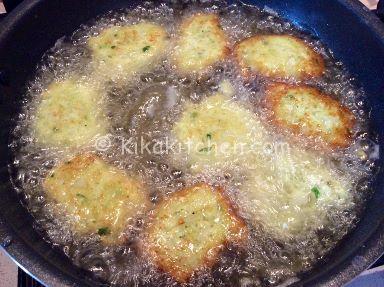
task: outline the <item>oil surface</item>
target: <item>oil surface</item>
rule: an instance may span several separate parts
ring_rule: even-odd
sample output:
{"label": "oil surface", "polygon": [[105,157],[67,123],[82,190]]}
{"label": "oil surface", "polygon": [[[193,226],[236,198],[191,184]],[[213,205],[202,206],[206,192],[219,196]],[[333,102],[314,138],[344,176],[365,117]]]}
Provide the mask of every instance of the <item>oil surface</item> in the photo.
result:
{"label": "oil surface", "polygon": [[[14,151],[14,160],[12,168],[15,172],[14,183],[17,189],[24,197],[25,204],[36,219],[37,227],[49,242],[60,247],[76,265],[90,271],[98,278],[115,286],[178,286],[171,277],[159,271],[140,252],[139,244],[142,231],[149,223],[144,216],[126,230],[130,240],[122,246],[103,246],[98,236],[78,236],[71,230],[66,214],[59,214],[54,204],[48,200],[41,184],[52,167],[72,155],[73,151],[63,148],[50,148],[39,145],[32,128],[41,94],[52,81],[75,76],[81,81],[98,87],[103,95],[103,110],[109,124],[108,137],[93,140],[84,150],[95,152],[109,163],[126,171],[140,174],[150,189],[151,201],[155,204],[166,196],[186,186],[203,181],[224,187],[229,197],[247,222],[250,233],[246,246],[239,248],[227,246],[212,270],[204,270],[195,275],[186,286],[272,286],[297,281],[301,272],[309,270],[319,259],[323,258],[354,225],[369,191],[368,186],[378,154],[378,148],[368,127],[369,115],[364,106],[364,92],[354,86],[353,80],[341,63],[334,59],[331,52],[320,41],[281,18],[271,10],[237,4],[226,6],[224,1],[169,1],[161,3],[146,2],[133,10],[112,11],[80,27],[71,37],[58,40],[54,47],[46,53],[37,68],[35,80],[30,83],[11,145]],[[354,143],[347,150],[331,152],[327,155],[315,147],[312,151],[315,157],[332,165],[339,174],[351,181],[351,200],[341,206],[330,205],[327,223],[303,236],[283,240],[253,221],[238,194],[242,189],[247,176],[243,165],[229,165],[222,169],[208,169],[198,173],[191,172],[190,167],[183,155],[174,156],[165,151],[154,153],[142,148],[143,140],[150,143],[149,148],[172,137],[171,130],[180,117],[186,102],[198,103],[221,89],[224,80],[232,86],[231,98],[256,114],[265,124],[271,145],[293,145],[294,149],[310,149],[304,142],[289,143],[287,135],[276,132],[269,124],[262,103],[264,96],[264,87],[269,81],[261,77],[246,83],[240,76],[230,57],[213,68],[211,72],[199,78],[180,76],[166,57],[150,71],[127,78],[121,77],[113,81],[102,81],[109,76],[93,72],[93,61],[86,44],[89,38],[109,26],[134,24],[146,19],[165,27],[171,39],[177,35],[177,28],[182,18],[199,11],[217,13],[231,46],[238,41],[252,35],[269,33],[294,35],[303,39],[326,60],[326,73],[322,78],[306,82],[333,96],[352,111],[357,120],[354,136]]]}

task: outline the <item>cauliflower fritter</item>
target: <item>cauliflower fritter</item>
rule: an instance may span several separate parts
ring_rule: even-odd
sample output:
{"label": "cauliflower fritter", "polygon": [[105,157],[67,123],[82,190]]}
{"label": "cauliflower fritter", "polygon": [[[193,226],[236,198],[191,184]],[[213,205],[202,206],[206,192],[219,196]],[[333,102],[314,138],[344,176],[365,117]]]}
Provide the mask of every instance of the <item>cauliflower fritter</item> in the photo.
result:
{"label": "cauliflower fritter", "polygon": [[198,104],[188,104],[179,121],[174,124],[173,133],[182,145],[187,156],[188,162],[191,166],[192,170],[199,171],[205,167],[220,168],[228,164],[234,164],[244,158],[251,151],[255,152],[262,147],[266,138],[266,132],[260,121],[255,114],[230,98],[221,94],[217,94],[207,98]]}
{"label": "cauliflower fritter", "polygon": [[72,79],[68,79],[60,82],[55,82],[49,85],[46,91],[41,95],[42,99],[37,109],[34,125],[37,141],[42,144],[51,147],[61,147],[76,148],[85,145],[98,135],[102,135],[106,133],[106,121],[102,113],[102,97],[97,89],[88,84],[80,83]]}
{"label": "cauliflower fritter", "polygon": [[341,174],[323,159],[316,157],[307,151],[292,148],[286,153],[275,154],[269,161],[265,161],[263,165],[255,164],[248,172],[247,179],[241,187],[239,195],[241,204],[250,220],[262,225],[270,232],[284,239],[305,236],[310,231],[320,227],[327,223],[327,216],[330,210],[345,210],[352,205],[352,196],[349,192],[352,188],[352,181],[345,174]]}
{"label": "cauliflower fritter", "polygon": [[244,239],[247,233],[245,225],[241,219],[236,216],[232,210],[228,201],[224,196],[220,188],[213,188],[206,184],[200,184],[185,189],[174,194],[169,198],[158,205],[154,212],[153,219],[147,231],[144,244],[145,250],[153,259],[157,266],[162,270],[167,272],[179,282],[185,282],[199,269],[210,267],[214,264],[221,249],[229,242],[239,242]]}
{"label": "cauliflower fritter", "polygon": [[275,125],[292,132],[296,135],[313,138],[319,138],[323,143],[332,147],[347,147],[351,142],[351,134],[355,121],[353,114],[336,100],[312,87],[301,85],[300,86],[277,83],[269,86],[266,92],[266,104],[272,112],[272,120]]}
{"label": "cauliflower fritter", "polygon": [[219,18],[216,14],[196,14],[184,20],[181,25],[179,37],[176,42],[175,49],[173,54],[174,62],[178,71],[182,74],[191,74],[195,73],[200,74],[206,71],[216,63],[226,58],[229,53],[229,50],[226,36],[220,25]]}
{"label": "cauliflower fritter", "polygon": [[300,80],[313,77],[318,77],[323,74],[325,67],[323,58],[318,54],[302,40],[289,35],[258,35],[246,39],[238,43],[235,47],[234,52],[236,60],[242,71],[243,76],[248,77],[255,75],[259,75],[276,78],[294,78]]}
{"label": "cauliflower fritter", "polygon": [[91,37],[87,43],[92,53],[93,58],[96,62],[96,73],[99,73],[105,77],[114,80],[121,78],[129,78],[136,74],[145,72],[151,70],[155,65],[159,63],[161,59],[167,50],[169,39],[167,32],[163,27],[157,24],[145,22],[142,22],[134,25],[124,26],[116,26],[108,28],[100,32],[99,36]]}
{"label": "cauliflower fritter", "polygon": [[135,176],[129,176],[122,171],[108,164],[96,156],[91,154],[86,154],[82,155],[78,155],[70,160],[60,164],[51,171],[44,181],[43,186],[48,198],[55,203],[58,203],[57,208],[64,209],[75,231],[84,235],[96,233],[100,235],[102,240],[106,244],[116,244],[122,242],[124,239],[123,233],[129,225],[133,223],[135,218],[141,213],[148,208],[150,204],[146,188],[139,178]]}

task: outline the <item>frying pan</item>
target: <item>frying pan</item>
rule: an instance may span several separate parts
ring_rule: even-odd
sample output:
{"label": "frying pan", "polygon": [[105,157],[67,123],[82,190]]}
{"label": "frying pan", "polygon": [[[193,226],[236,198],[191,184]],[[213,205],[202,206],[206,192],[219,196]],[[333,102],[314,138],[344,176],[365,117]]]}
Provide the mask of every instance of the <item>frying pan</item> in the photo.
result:
{"label": "frying pan", "polygon": [[[43,240],[41,234],[35,230],[33,219],[22,205],[18,196],[11,184],[8,166],[12,158],[9,146],[11,130],[15,123],[14,119],[20,109],[26,84],[33,74],[36,65],[45,51],[54,45],[55,41],[63,36],[70,35],[83,23],[109,10],[136,6],[141,1],[115,0],[26,0],[4,19],[0,25],[0,183],[0,242],[8,254],[26,271],[48,286],[102,286],[90,274],[75,267],[63,253]],[[367,95],[367,104],[370,108],[372,129],[376,131],[380,148],[384,149],[384,26],[376,16],[356,0],[257,0],[245,2],[261,7],[268,6],[301,27],[315,34],[334,52],[335,57],[345,63],[348,69],[356,79],[356,84],[364,89]],[[371,187],[374,191],[360,220],[355,229],[321,262],[310,272],[300,275],[301,281],[297,286],[341,286],[372,264],[384,251],[384,180],[383,157],[378,161],[379,171]]]}

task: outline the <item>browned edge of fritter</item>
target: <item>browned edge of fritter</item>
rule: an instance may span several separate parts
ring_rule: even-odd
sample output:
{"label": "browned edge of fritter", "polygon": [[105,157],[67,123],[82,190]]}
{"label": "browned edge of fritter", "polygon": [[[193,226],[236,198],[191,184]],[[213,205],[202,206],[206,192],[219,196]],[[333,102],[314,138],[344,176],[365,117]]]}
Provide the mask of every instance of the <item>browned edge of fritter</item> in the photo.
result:
{"label": "browned edge of fritter", "polygon": [[[311,56],[309,62],[311,63],[305,67],[309,67],[314,70],[308,72],[306,68],[302,70],[299,77],[288,77],[289,78],[293,78],[297,80],[306,80],[321,77],[325,70],[325,65],[323,57],[312,49],[309,45],[299,38],[295,37],[296,36],[281,34],[283,35],[273,34],[261,34],[248,37],[236,43],[233,50],[233,55],[235,59],[236,64],[241,74],[246,80],[250,80],[254,77],[260,75],[267,78],[274,79],[286,79],[287,76],[282,73],[275,71],[268,71],[267,69],[264,71],[258,70],[252,71],[252,68],[246,67],[242,59],[240,49],[242,44],[248,42],[253,43],[261,40],[266,37],[275,36],[284,37],[289,38],[305,46],[307,50]],[[314,66],[317,69],[313,69]]]}
{"label": "browned edge of fritter", "polygon": [[[291,131],[296,136],[298,136],[308,144],[318,144],[318,141],[314,140],[317,138],[320,139],[323,148],[332,148],[330,149],[344,148],[348,147],[352,141],[351,133],[356,121],[352,112],[330,96],[320,91],[316,88],[307,85],[301,84],[273,83],[267,86],[265,100],[264,99],[265,106],[270,112],[268,116],[274,126],[283,130],[284,131]],[[292,125],[288,123],[282,118],[278,118],[275,111],[276,111],[282,97],[286,95],[287,91],[293,89],[308,90],[311,94],[328,107],[333,107],[337,109],[337,115],[343,124],[344,128],[338,130],[334,141],[330,142],[323,137],[321,132],[315,132],[303,134],[300,125]]]}
{"label": "browned edge of fritter", "polygon": [[[54,166],[47,174],[42,183],[43,190],[49,200],[54,203],[58,203],[47,191],[48,187],[46,181],[57,169],[61,169],[65,171],[70,170],[71,176],[74,177],[98,159],[104,162],[103,158],[93,152],[88,151],[84,151],[84,152],[73,155],[71,157],[61,161]],[[125,244],[130,238],[123,232],[119,236],[117,241],[113,243],[109,243],[103,242],[103,244],[108,245],[114,245]],[[140,182],[143,188],[143,192],[148,192],[148,188],[141,179]],[[115,167],[127,176],[129,176],[124,169]],[[149,197],[147,199],[147,205],[146,209],[149,209],[150,205]],[[132,222],[143,216],[140,211],[137,217]],[[89,234],[88,232],[83,234]]]}
{"label": "browned edge of fritter", "polygon": [[225,206],[229,215],[234,223],[235,227],[231,229],[232,237],[228,238],[216,247],[210,250],[201,266],[189,272],[184,272],[179,270],[172,265],[167,263],[158,256],[155,249],[148,240],[148,234],[152,233],[152,228],[150,225],[144,233],[144,237],[140,245],[140,252],[143,256],[151,259],[155,264],[158,270],[168,273],[175,280],[180,283],[188,282],[194,273],[202,269],[212,267],[217,261],[219,254],[225,246],[231,243],[238,245],[245,241],[248,236],[248,230],[244,220],[236,214],[236,209],[232,204],[228,197],[224,194],[224,189],[220,187],[213,187],[205,183],[200,183],[184,188],[172,194],[167,198],[165,198],[158,204],[149,220],[152,221],[156,218],[157,212],[156,211],[161,209],[165,205],[169,204],[170,200],[177,200],[178,198],[185,197],[193,188],[200,187],[209,187],[212,192],[217,192],[221,204]]}

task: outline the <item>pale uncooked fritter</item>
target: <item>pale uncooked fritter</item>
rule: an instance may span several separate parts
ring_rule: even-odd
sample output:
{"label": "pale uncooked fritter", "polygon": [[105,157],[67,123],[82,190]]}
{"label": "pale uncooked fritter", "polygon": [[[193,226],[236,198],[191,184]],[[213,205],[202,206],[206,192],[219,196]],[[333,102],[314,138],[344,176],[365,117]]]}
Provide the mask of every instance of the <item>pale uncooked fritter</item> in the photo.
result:
{"label": "pale uncooked fritter", "polygon": [[96,71],[106,79],[110,79],[115,80],[121,78],[129,78],[136,74],[145,72],[153,69],[155,65],[159,63],[167,50],[169,39],[167,32],[163,27],[157,24],[146,22],[142,22],[134,25],[124,26],[114,26],[101,31],[99,35],[89,38],[88,45],[92,52],[93,59],[96,61]]}
{"label": "pale uncooked fritter", "polygon": [[219,61],[225,59],[229,52],[226,36],[220,25],[219,18],[216,14],[196,14],[187,18],[182,22],[179,35],[177,39],[173,56],[176,67],[179,72],[183,74],[200,73],[204,72],[213,65]]}
{"label": "pale uncooked fritter", "polygon": [[327,214],[339,210],[345,210],[352,205],[352,197],[350,193],[352,181],[345,174],[341,174],[324,159],[320,160],[312,154],[306,151],[292,147],[284,152],[275,154],[261,165],[257,163],[249,170],[247,179],[241,187],[239,193],[241,204],[250,220],[262,225],[271,233],[284,239],[303,236],[327,223]]}
{"label": "pale uncooked fritter", "polygon": [[277,83],[269,86],[266,92],[266,104],[272,112],[272,122],[278,126],[293,132],[296,137],[302,135],[306,137],[320,138],[322,142],[333,147],[347,147],[351,142],[351,135],[355,120],[353,114],[336,100],[312,87],[304,85],[300,86]]}
{"label": "pale uncooked fritter", "polygon": [[322,75],[324,71],[324,62],[321,56],[317,53],[303,41],[290,35],[258,35],[246,39],[238,43],[235,47],[234,51],[235,57],[245,77],[249,77],[253,75],[260,75],[270,77],[303,79],[313,77],[318,77]]}
{"label": "pale uncooked fritter", "polygon": [[257,116],[245,107],[228,97],[221,94],[217,94],[207,98],[198,104],[187,104],[185,109],[180,118],[175,124],[173,128],[173,133],[176,137],[177,141],[181,143],[184,151],[187,154],[188,162],[192,170],[199,171],[204,167],[221,168],[227,165],[235,164],[248,156],[249,152],[257,153],[257,151],[261,151],[266,140],[266,131]]}
{"label": "pale uncooked fritter", "polygon": [[205,184],[200,184],[185,189],[174,194],[169,198],[165,200],[157,206],[154,212],[153,219],[147,231],[144,241],[144,252],[148,253],[157,266],[162,270],[167,272],[178,281],[183,282],[187,281],[196,270],[212,266],[215,262],[220,251],[227,242],[234,242],[239,243],[246,238],[247,230],[242,220],[236,216],[227,200],[222,193],[222,190],[218,188],[213,188]]}
{"label": "pale uncooked fritter", "polygon": [[87,144],[95,137],[106,133],[106,120],[103,115],[102,104],[102,96],[98,90],[89,84],[81,83],[73,79],[69,79],[59,82],[53,82],[41,96],[41,101],[37,107],[36,118],[34,124],[34,128],[38,142],[49,147],[59,147],[76,148]]}
{"label": "pale uncooked fritter", "polygon": [[70,160],[63,162],[53,169],[47,176],[43,184],[44,189],[49,200],[57,204],[57,208],[65,211],[75,232],[85,235],[90,234],[99,234],[102,241],[106,244],[116,244],[121,243],[124,239],[123,233],[129,225],[134,223],[135,218],[149,207],[149,200],[146,188],[138,176],[131,176],[126,174],[122,171],[108,164],[98,157],[91,154],[85,154],[83,155],[78,155]]}

